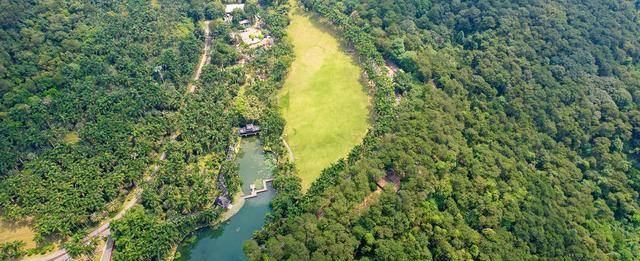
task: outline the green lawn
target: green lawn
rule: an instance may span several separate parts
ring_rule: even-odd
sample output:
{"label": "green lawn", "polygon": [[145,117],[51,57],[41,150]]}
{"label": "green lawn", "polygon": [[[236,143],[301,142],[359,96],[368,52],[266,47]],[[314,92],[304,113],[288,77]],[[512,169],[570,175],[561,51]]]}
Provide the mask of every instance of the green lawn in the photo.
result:
{"label": "green lawn", "polygon": [[290,145],[295,157],[295,163],[302,180],[302,188],[306,191],[322,170],[338,159],[347,155],[351,148],[360,143],[368,127],[368,97],[359,81],[361,70],[354,62],[352,58],[342,51],[336,38],[313,22],[306,16],[294,13],[288,31],[290,40],[294,44],[296,57],[280,95],[280,104],[287,123],[285,130],[285,137]]}

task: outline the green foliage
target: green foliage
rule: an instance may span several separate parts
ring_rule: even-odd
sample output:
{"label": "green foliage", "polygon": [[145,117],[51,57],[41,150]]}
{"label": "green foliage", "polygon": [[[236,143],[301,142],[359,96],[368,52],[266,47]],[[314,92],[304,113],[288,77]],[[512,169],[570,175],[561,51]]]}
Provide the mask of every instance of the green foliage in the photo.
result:
{"label": "green foliage", "polygon": [[[164,259],[168,253],[166,248],[179,243],[182,238],[200,227],[215,223],[219,213],[225,210],[214,206],[214,199],[221,194],[219,181],[224,183],[229,195],[234,195],[240,184],[237,167],[231,148],[238,140],[233,128],[251,122],[261,125],[260,139],[281,158],[286,155],[280,141],[284,123],[278,112],[275,98],[277,87],[281,85],[290,60],[291,52],[290,46],[279,43],[268,49],[257,49],[239,50],[248,59],[243,67],[238,65],[240,54],[228,36],[232,29],[226,23],[212,21],[210,27],[214,41],[211,47],[211,64],[205,65],[199,80],[195,82],[196,90],[192,93],[188,93],[181,99],[179,109],[168,119],[179,134],[176,139],[166,143],[162,149],[166,154],[166,159],[159,162],[158,170],[150,181],[144,184],[141,200],[142,208],[127,212],[114,237],[117,249],[121,244],[125,249],[118,249],[114,259],[131,260]],[[155,242],[147,243],[153,232],[147,233],[148,230],[164,233],[164,237]],[[283,195],[287,195],[286,191],[300,194],[299,185],[283,190]],[[292,183],[276,180],[273,185],[276,187]],[[219,173],[225,179],[217,180]]]}
{"label": "green foliage", "polygon": [[[0,51],[0,213],[10,220],[33,217],[39,241],[55,236],[67,237],[97,224],[119,209],[119,202],[135,186],[143,187],[141,206],[125,214],[124,219],[113,224],[117,252],[113,258],[126,260],[164,258],[169,248],[192,230],[215,220],[217,212],[211,210],[215,197],[219,195],[216,176],[221,172],[231,195],[239,185],[235,163],[227,158],[228,149],[236,140],[233,128],[249,120],[264,121],[264,142],[282,155],[283,148],[278,146],[284,123],[276,112],[275,91],[286,74],[291,58],[291,49],[283,43],[266,50],[243,50],[252,60],[243,68],[237,65],[240,55],[229,35],[230,27],[218,20],[211,21],[211,31],[214,41],[211,47],[211,64],[205,67],[193,93],[188,93],[186,88],[199,57],[204,37],[200,20],[222,18],[222,4],[218,1],[131,1],[104,3],[69,1],[53,5],[47,2],[6,2],[1,3],[3,44]],[[265,11],[252,1],[247,9],[248,15],[260,14],[278,22],[268,26],[271,31],[284,31],[287,13],[274,4]],[[73,255],[84,255],[89,247],[75,237],[65,245]],[[247,95],[241,110],[233,110],[234,100],[243,84]],[[141,179],[155,161],[158,168],[150,180]],[[20,255],[19,246],[7,245],[6,255]],[[259,78],[247,82],[247,73]],[[166,160],[156,160],[162,153],[166,153]]]}
{"label": "green foliage", "polygon": [[[636,219],[640,209],[637,160],[638,111],[640,44],[636,36],[640,33],[631,1],[602,2],[592,1],[542,3],[538,1],[506,3],[431,1],[310,1],[301,1],[308,8],[320,14],[344,36],[357,52],[369,77],[379,88],[374,97],[374,128],[346,162],[326,170],[305,196],[277,204],[292,210],[274,218],[246,249],[253,260],[284,259],[358,259],[419,260],[498,259],[515,260],[567,258],[585,260],[617,259],[634,260],[639,258],[640,232]],[[403,177],[400,192],[386,191],[362,214],[352,211],[375,188],[370,185],[388,172]],[[404,72],[397,73],[392,86],[381,79],[381,54],[399,65]],[[396,108],[390,101],[387,87],[403,96]]]}
{"label": "green foliage", "polygon": [[9,260],[16,259],[20,257],[24,254],[24,252],[22,248],[24,247],[25,243],[21,241],[15,241],[11,242],[8,242],[0,244],[0,259],[3,260]]}
{"label": "green foliage", "polygon": [[114,221],[111,225],[112,232],[115,239],[113,258],[115,260],[155,260],[163,258],[171,249],[171,245],[175,243],[179,233],[177,229],[171,224],[161,220],[153,215],[146,213],[144,209],[139,206],[135,206],[127,212],[127,214],[120,220]]}
{"label": "green foliage", "polygon": [[68,241],[63,244],[64,248],[70,256],[76,259],[83,258],[81,257],[87,258],[91,258],[94,251],[96,247],[96,238],[88,242],[83,242],[84,235],[77,234]]}
{"label": "green foliage", "polygon": [[[231,191],[239,185],[234,162],[226,160],[227,149],[234,141],[233,127],[255,120],[262,127],[261,138],[278,159],[273,186],[279,191],[273,201],[269,224],[244,246],[250,259],[418,259],[605,259],[636,260],[640,258],[640,172],[638,168],[640,61],[638,1],[493,2],[479,1],[382,1],[367,0],[329,1],[303,0],[305,7],[321,15],[355,52],[373,88],[371,131],[346,159],[326,169],[305,196],[300,193],[300,183],[280,141],[285,122],[278,113],[275,94],[287,74],[292,58],[292,46],[280,40],[286,35],[288,1],[252,1],[242,15],[260,14],[266,24],[264,32],[276,39],[276,45],[268,49],[242,50],[249,58],[244,68],[235,65],[241,57],[229,38],[229,26],[213,21],[212,63],[204,68],[195,93],[183,95],[204,41],[199,21],[223,17],[220,1],[161,1],[155,6],[146,1],[97,2],[76,0],[59,2],[7,1],[1,3],[0,93],[0,213],[9,220],[33,217],[40,241],[49,236],[70,236],[98,223],[118,208],[113,206],[136,184],[143,187],[142,202],[112,224],[117,260],[149,260],[165,258],[171,248],[195,228],[215,221],[220,210],[211,210],[213,198],[219,194],[215,177],[221,171]],[[401,191],[384,190],[365,211],[356,213],[352,210],[377,188],[374,182],[390,172],[402,178]],[[24,254],[21,241],[0,244],[0,259],[12,259]],[[140,179],[160,152],[168,154],[149,184]],[[78,235],[65,245],[73,255],[86,254],[89,249]],[[390,82],[383,66],[383,56],[402,68]],[[241,106],[234,102],[242,85],[244,90]],[[179,129],[180,135],[172,142],[165,142]],[[395,106],[394,93],[403,99]],[[69,133],[78,134],[70,143]],[[258,100],[261,108],[250,107]]]}
{"label": "green foliage", "polygon": [[[130,1],[103,3],[80,1],[67,1],[60,3],[19,1],[1,3],[3,44],[0,48],[0,80],[2,84],[0,112],[0,171],[0,207],[3,217],[15,219],[33,216],[39,239],[51,236],[68,236],[83,228],[95,225],[115,209],[105,207],[123,197],[146,170],[163,136],[170,132],[166,115],[177,109],[178,95],[191,73],[197,60],[200,43],[191,20],[185,18],[189,6],[183,2],[162,1],[157,8],[151,6],[148,1]],[[73,142],[65,141],[68,133],[78,134]]]}

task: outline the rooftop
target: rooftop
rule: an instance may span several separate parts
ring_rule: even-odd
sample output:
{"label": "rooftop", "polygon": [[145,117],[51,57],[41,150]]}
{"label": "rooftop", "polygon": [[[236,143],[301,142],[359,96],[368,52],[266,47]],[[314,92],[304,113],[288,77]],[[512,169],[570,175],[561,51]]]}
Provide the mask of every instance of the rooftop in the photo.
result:
{"label": "rooftop", "polygon": [[241,136],[247,136],[256,134],[260,131],[260,127],[256,125],[251,124],[247,124],[246,126],[241,128],[238,130],[238,134]]}
{"label": "rooftop", "polygon": [[229,4],[225,6],[225,13],[230,13],[237,9],[244,10],[244,8],[245,4]]}

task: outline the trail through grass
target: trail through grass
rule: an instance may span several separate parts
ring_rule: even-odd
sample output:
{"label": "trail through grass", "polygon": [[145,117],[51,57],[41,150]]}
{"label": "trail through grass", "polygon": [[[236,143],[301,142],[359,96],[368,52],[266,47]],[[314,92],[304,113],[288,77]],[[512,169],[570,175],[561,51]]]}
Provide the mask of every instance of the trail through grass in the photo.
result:
{"label": "trail through grass", "polygon": [[285,136],[295,156],[295,163],[302,180],[303,191],[308,189],[312,182],[319,176],[321,171],[340,158],[346,156],[353,147],[361,142],[368,126],[367,118],[368,112],[368,97],[359,81],[361,70],[347,54],[341,50],[338,40],[303,13],[297,10],[292,13],[292,22],[288,29],[289,38],[293,44],[296,56],[280,96],[280,105],[287,123],[285,130]]}

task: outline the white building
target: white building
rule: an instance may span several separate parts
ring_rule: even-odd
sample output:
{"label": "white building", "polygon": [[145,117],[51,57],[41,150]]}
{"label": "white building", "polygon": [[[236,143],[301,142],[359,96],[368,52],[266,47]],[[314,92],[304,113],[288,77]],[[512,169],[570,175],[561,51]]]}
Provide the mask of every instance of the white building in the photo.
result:
{"label": "white building", "polygon": [[246,19],[245,20],[239,21],[239,24],[245,27],[251,26],[250,25],[250,20]]}
{"label": "white building", "polygon": [[244,8],[245,4],[229,4],[225,6],[225,13],[229,14],[230,13],[237,9],[244,10]]}

